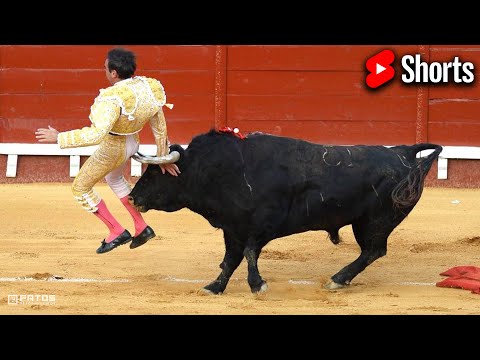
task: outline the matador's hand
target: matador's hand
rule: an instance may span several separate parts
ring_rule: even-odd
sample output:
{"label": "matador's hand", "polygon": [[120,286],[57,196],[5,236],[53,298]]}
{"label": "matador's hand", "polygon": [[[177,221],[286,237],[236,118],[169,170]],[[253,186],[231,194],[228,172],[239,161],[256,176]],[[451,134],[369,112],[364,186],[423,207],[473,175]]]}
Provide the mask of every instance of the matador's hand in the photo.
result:
{"label": "matador's hand", "polygon": [[165,172],[167,172],[173,176],[177,176],[181,173],[178,167],[175,163],[171,163],[167,164],[163,164],[159,165],[163,174],[165,174]]}
{"label": "matador's hand", "polygon": [[57,137],[59,132],[56,129],[52,128],[49,124],[48,129],[44,128],[40,128],[35,132],[36,138],[37,138],[39,142],[56,143],[57,143]]}

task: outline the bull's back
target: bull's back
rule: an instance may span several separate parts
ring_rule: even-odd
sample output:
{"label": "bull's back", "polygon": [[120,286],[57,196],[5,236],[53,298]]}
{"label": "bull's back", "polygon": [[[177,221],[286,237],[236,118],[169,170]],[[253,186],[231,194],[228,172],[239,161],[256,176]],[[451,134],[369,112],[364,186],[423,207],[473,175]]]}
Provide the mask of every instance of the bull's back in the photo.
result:
{"label": "bull's back", "polygon": [[[267,135],[257,135],[247,140],[244,147],[244,155],[245,167],[253,183],[258,183],[259,189],[266,192],[284,190],[284,189],[301,190],[306,187],[321,187],[341,190],[345,193],[355,194],[368,184],[375,183],[384,178],[390,178],[395,182],[404,177],[408,172],[408,166],[403,166],[401,158],[391,149],[381,146],[367,146],[363,145],[349,146],[328,146],[316,144],[301,140]],[[405,165],[409,161],[405,159]]]}

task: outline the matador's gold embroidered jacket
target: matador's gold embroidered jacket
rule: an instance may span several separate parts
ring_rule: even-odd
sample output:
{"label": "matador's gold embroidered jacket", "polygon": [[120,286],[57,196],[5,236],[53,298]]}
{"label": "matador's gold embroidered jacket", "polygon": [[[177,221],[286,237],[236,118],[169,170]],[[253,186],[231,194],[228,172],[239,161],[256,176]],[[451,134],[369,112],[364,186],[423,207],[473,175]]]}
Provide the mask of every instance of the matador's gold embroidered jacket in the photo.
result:
{"label": "matador's gold embroidered jacket", "polygon": [[149,122],[157,145],[157,156],[163,156],[169,153],[166,123],[162,108],[165,105],[171,108],[171,104],[166,104],[166,96],[163,86],[157,79],[138,76],[117,82],[112,86],[105,89],[101,89],[92,106],[89,118],[92,126],[59,133],[58,142],[60,148],[67,148],[97,145],[107,133],[126,135],[138,133],[148,121]]}

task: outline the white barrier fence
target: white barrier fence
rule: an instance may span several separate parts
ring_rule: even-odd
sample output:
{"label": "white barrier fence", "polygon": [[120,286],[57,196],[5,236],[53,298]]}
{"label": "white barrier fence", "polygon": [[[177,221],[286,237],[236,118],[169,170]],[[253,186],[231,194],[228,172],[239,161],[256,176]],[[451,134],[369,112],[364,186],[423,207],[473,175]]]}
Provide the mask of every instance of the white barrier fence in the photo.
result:
{"label": "white barrier fence", "polygon": [[[60,149],[57,144],[37,144],[15,143],[0,143],[0,154],[7,155],[6,177],[16,177],[18,156],[25,155],[35,156],[39,155],[60,156],[70,156],[70,177],[74,177],[78,174],[80,167],[80,156],[89,156],[95,151],[98,146],[93,146],[65,149]],[[142,169],[142,164],[134,159],[131,159],[131,176],[141,177]],[[140,145],[139,152],[146,155],[156,155],[156,145],[151,145]]]}
{"label": "white barrier fence", "polygon": [[[57,144],[39,144],[17,143],[0,143],[0,154],[7,155],[6,177],[16,177],[17,169],[18,156],[24,155],[35,156],[39,155],[60,156],[70,156],[70,177],[74,177],[78,174],[80,167],[80,156],[90,156],[98,146],[94,146],[64,149],[60,149]],[[438,179],[448,179],[448,159],[480,159],[480,147],[454,146],[444,146],[442,151],[438,159]],[[137,177],[141,176],[142,170],[142,164],[131,158],[131,176]],[[140,145],[139,152],[148,155],[155,155],[156,151],[156,145],[152,144]],[[419,153],[416,157],[422,157],[428,155],[431,151],[427,150]],[[181,145],[186,149],[187,145]]]}

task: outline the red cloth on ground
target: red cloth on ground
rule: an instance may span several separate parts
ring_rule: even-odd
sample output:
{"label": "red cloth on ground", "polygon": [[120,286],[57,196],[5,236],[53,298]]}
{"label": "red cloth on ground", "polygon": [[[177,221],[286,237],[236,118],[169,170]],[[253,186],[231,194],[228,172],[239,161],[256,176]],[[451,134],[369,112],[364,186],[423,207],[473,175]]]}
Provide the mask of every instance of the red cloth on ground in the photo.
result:
{"label": "red cloth on ground", "polygon": [[439,274],[443,276],[448,276],[448,278],[436,283],[436,286],[441,287],[462,288],[460,289],[470,290],[476,294],[480,294],[480,268],[473,266],[456,266]]}

